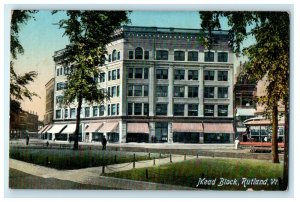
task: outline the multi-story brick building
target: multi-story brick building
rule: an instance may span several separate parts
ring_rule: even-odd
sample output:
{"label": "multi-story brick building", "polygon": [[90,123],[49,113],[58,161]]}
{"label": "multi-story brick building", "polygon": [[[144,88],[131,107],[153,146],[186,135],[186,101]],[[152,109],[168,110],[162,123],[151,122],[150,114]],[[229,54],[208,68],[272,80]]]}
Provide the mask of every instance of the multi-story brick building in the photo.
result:
{"label": "multi-story brick building", "polygon": [[[107,60],[104,65],[100,67],[101,73],[99,78],[95,78],[101,88],[109,92],[111,97],[109,101],[105,101],[102,105],[93,106],[83,103],[82,117],[80,131],[82,141],[99,141],[104,134],[110,142],[160,142],[209,143],[226,143],[233,142],[234,135],[233,122],[233,54],[228,44],[228,31],[213,31],[218,43],[214,44],[211,50],[206,50],[200,42],[200,30],[194,29],[161,28],[151,27],[132,27],[126,26],[114,33],[114,39],[107,46]],[[55,52],[54,58],[56,62],[55,71],[54,125],[47,133],[55,134],[55,140],[67,140],[75,130],[76,104],[67,108],[62,108],[57,104],[63,95],[63,90],[67,84],[66,76],[69,71],[69,67],[63,67],[60,63],[62,50]]]}

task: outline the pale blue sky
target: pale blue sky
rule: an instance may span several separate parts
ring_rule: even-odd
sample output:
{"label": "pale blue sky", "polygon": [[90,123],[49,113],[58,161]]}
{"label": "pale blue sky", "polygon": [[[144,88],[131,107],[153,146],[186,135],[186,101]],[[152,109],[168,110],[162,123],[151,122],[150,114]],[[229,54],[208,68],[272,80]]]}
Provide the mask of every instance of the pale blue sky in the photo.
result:
{"label": "pale blue sky", "polygon": [[[58,29],[58,25],[54,25],[66,15],[63,12],[52,15],[50,11],[44,10],[34,15],[36,20],[31,20],[26,24],[21,26],[20,37],[20,41],[23,46],[25,51],[24,55],[19,55],[17,61],[15,61],[15,68],[17,73],[22,73],[34,70],[38,72],[38,77],[35,82],[29,85],[29,89],[39,94],[41,98],[34,98],[32,102],[25,100],[22,105],[25,110],[37,112],[40,120],[43,120],[43,116],[45,112],[45,85],[54,75],[54,63],[52,58],[54,51],[62,49],[69,43],[67,37],[63,37],[63,29]],[[200,29],[200,18],[198,12],[184,11],[133,11],[129,16],[132,26],[147,26],[166,27],[189,28]],[[227,25],[224,29],[228,29]]]}

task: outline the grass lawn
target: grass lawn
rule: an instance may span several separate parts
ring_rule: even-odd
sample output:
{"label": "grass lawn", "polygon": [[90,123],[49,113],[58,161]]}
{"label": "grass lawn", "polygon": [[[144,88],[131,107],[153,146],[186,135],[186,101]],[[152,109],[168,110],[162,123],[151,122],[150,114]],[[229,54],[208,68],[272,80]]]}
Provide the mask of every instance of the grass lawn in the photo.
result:
{"label": "grass lawn", "polygon": [[110,189],[110,188],[93,185],[86,184],[82,184],[70,181],[56,179],[54,178],[45,178],[39,177],[32,175],[13,169],[9,169],[9,187],[12,189],[102,189],[100,190],[106,189]]}
{"label": "grass lawn", "polygon": [[[71,149],[36,148],[16,147],[10,147],[9,156],[11,158],[35,164],[49,167],[59,169],[59,170],[76,169],[91,167],[94,167],[119,163],[133,162],[134,156],[135,153],[135,160],[138,161],[149,159],[148,153],[140,152],[109,151],[95,150],[79,150],[75,151]],[[150,159],[159,158],[159,154],[151,153]]]}
{"label": "grass lawn", "polygon": [[[223,190],[245,190],[252,187],[255,190],[279,190],[279,182],[275,185],[271,185],[271,179],[275,179],[282,178],[283,166],[282,164],[274,164],[270,162],[261,160],[233,159],[219,159],[215,158],[213,159],[197,159],[155,167],[147,168],[148,172],[148,179],[146,175],[146,168],[120,172],[105,174],[107,176],[136,180],[169,184],[192,187],[196,187],[199,181],[199,178],[204,179],[198,187],[202,189]],[[221,184],[223,179],[227,178],[227,185]],[[260,185],[255,185],[255,179],[259,180]],[[243,178],[247,178],[248,179],[243,181]],[[252,179],[254,181],[248,181]]]}

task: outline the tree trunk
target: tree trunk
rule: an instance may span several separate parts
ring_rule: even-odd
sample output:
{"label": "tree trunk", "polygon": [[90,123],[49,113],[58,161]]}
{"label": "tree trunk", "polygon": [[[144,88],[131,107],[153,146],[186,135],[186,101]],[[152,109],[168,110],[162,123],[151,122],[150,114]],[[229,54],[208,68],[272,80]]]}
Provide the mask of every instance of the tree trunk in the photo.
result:
{"label": "tree trunk", "polygon": [[288,172],[289,164],[289,104],[287,99],[284,104],[285,104],[285,119],[284,136],[284,164],[283,177],[283,181],[282,190],[287,190],[288,186],[288,178],[289,176]]}
{"label": "tree trunk", "polygon": [[73,150],[78,150],[79,130],[80,121],[80,117],[82,105],[82,99],[83,99],[81,94],[79,94],[78,99],[78,104],[76,118],[76,128],[74,136],[74,143]]}
{"label": "tree trunk", "polygon": [[278,130],[278,107],[276,103],[273,107],[272,112],[272,159],[273,163],[279,163],[278,148],[278,142],[277,138]]}

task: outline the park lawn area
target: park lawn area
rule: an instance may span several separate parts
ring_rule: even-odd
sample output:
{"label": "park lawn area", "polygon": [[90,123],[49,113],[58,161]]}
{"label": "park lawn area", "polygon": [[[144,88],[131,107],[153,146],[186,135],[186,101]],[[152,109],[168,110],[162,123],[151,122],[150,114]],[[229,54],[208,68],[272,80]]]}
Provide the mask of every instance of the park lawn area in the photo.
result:
{"label": "park lawn area", "polygon": [[[75,151],[71,149],[47,148],[37,148],[15,147],[10,147],[9,156],[10,158],[27,162],[56,169],[62,170],[81,169],[79,168],[95,167],[114,164],[130,162],[137,161],[145,160],[149,159],[149,153],[139,152],[111,151],[93,150],[85,149],[87,150],[79,150]],[[161,157],[156,153],[150,153],[150,159],[157,158]],[[162,155],[163,158],[166,155]]]}
{"label": "park lawn area", "polygon": [[[283,168],[283,164],[274,164],[268,161],[247,159],[222,159],[214,158],[212,159],[204,158],[202,159],[196,159],[154,167],[138,169],[133,169],[133,170],[104,174],[107,176],[119,178],[123,178],[141,181],[154,182],[158,183],[192,187],[196,188],[199,178],[210,180],[216,179],[216,183],[213,185],[203,185],[198,186],[199,189],[220,190],[246,190],[251,187],[254,190],[279,190],[279,183],[271,185],[271,179],[275,179],[282,178]],[[265,180],[269,185],[254,185],[242,183],[242,178],[262,180]],[[237,185],[228,185],[218,186],[221,182],[221,178],[225,178],[231,180],[237,179]],[[148,173],[148,179],[146,175],[146,169]]]}
{"label": "park lawn area", "polygon": [[61,180],[53,178],[44,178],[32,175],[13,169],[9,168],[9,187],[12,189],[95,189],[101,190],[106,189],[110,189],[110,188],[87,184],[83,184],[65,180]]}

